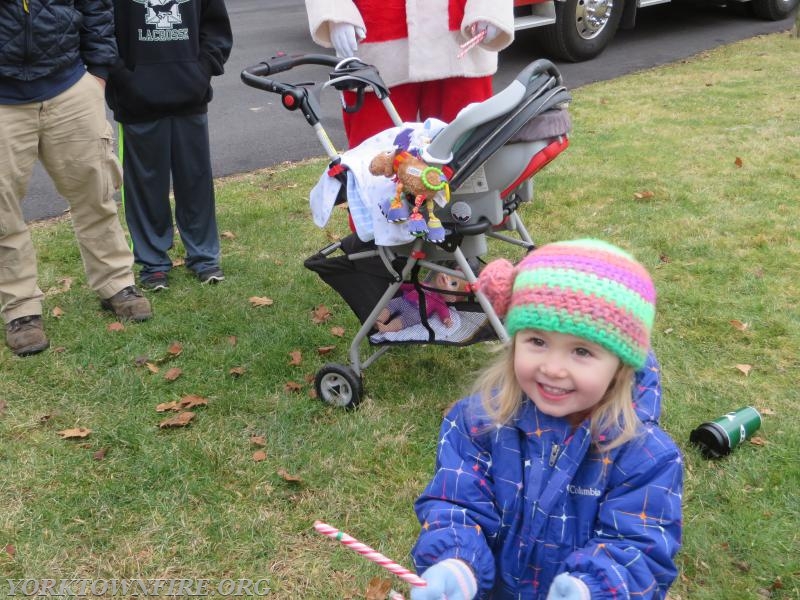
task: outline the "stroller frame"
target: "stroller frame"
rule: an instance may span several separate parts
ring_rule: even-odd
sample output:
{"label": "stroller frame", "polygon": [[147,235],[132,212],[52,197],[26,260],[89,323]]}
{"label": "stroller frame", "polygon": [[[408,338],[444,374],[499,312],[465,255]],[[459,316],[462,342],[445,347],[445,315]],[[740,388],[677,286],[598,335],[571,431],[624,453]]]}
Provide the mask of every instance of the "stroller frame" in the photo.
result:
{"label": "stroller frame", "polygon": [[[445,243],[433,243],[421,237],[401,246],[373,245],[347,253],[341,241],[328,245],[306,261],[305,266],[323,276],[310,264],[313,258],[325,262],[340,249],[354,265],[360,261],[379,261],[385,269],[389,282],[369,313],[356,312],[362,324],[349,346],[349,365],[328,362],[315,375],[315,386],[318,398],[337,407],[354,408],[363,396],[363,372],[392,347],[390,343],[378,343],[378,348],[362,360],[361,347],[374,333],[378,317],[396,295],[404,282],[415,281],[420,269],[466,279],[471,296],[479,305],[496,337],[504,342],[509,339],[503,323],[484,294],[476,287],[477,275],[469,259],[477,259],[486,252],[486,237],[521,247],[526,253],[535,248],[534,242],[516,211],[519,205],[533,198],[532,176],[568,146],[567,131],[552,132],[545,127],[545,137],[527,141],[522,150],[526,168],[510,174],[512,181],[503,181],[501,190],[490,189],[497,197],[491,212],[463,224],[440,208],[435,211],[445,224],[447,235]],[[434,137],[421,156],[427,163],[447,167],[451,188],[455,194],[470,177],[544,112],[566,106],[570,100],[555,66],[547,60],[538,60],[524,69],[510,85],[484,102],[468,107]],[[343,110],[357,113],[367,89],[374,92],[397,127],[403,124],[376,69],[353,58],[343,60],[327,55],[307,54],[296,56],[279,55],[244,69],[240,78],[249,86],[280,95],[284,107],[290,111],[299,110],[314,130],[333,167],[340,165],[341,157],[321,124],[319,100],[309,91],[309,83],[294,84],[277,81],[271,76],[303,65],[316,65],[333,68],[324,86],[356,92],[356,103],[348,105],[342,100]],[[445,343],[431,338],[427,339],[402,343]],[[504,234],[503,230],[516,233],[517,237]],[[461,245],[470,246],[467,255]],[[336,203],[345,201],[341,194]],[[438,263],[446,260],[449,266]]]}

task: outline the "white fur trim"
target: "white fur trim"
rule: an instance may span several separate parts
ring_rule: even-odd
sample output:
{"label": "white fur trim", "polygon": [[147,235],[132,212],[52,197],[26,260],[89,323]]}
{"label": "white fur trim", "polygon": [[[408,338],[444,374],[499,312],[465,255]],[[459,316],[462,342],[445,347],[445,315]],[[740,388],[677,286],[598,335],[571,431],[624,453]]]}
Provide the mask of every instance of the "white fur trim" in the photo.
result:
{"label": "white fur trim", "polygon": [[329,28],[331,22],[342,22],[366,29],[363,19],[356,5],[350,0],[306,0],[305,2],[311,36],[315,43],[328,48],[332,47]]}

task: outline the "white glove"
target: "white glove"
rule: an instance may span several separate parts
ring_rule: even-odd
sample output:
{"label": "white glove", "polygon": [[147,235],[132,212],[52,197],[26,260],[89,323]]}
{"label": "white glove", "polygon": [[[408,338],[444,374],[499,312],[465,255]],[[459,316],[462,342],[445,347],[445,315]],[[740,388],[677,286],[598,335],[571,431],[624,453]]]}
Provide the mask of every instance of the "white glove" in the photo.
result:
{"label": "white glove", "polygon": [[350,23],[340,22],[332,22],[330,25],[330,36],[331,42],[336,52],[336,56],[340,58],[346,58],[353,57],[356,53],[358,49],[358,42],[366,38],[366,34],[365,30]]}
{"label": "white glove", "polygon": [[587,586],[582,580],[571,576],[567,573],[562,573],[554,579],[547,596],[547,600],[591,600],[591,595]]}
{"label": "white glove", "polygon": [[469,566],[461,560],[450,558],[434,564],[423,573],[422,577],[428,584],[424,587],[413,587],[411,591],[411,600],[473,600],[477,593],[477,581]]}
{"label": "white glove", "polygon": [[470,27],[470,31],[473,36],[476,35],[482,31],[485,31],[485,35],[481,43],[488,43],[494,40],[500,35],[500,31],[497,27],[486,21],[481,21],[474,22]]}

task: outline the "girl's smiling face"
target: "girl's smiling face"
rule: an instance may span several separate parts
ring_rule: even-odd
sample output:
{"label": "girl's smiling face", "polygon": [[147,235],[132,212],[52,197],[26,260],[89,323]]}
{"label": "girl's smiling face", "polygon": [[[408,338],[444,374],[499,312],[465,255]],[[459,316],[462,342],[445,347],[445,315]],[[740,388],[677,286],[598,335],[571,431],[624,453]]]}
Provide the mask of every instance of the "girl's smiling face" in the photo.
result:
{"label": "girl's smiling face", "polygon": [[586,418],[594,407],[602,400],[621,364],[618,357],[599,345],[581,338],[561,333],[528,329],[517,332],[514,342],[514,366],[515,374],[521,388],[542,412],[551,416],[567,418],[572,425],[576,425]]}

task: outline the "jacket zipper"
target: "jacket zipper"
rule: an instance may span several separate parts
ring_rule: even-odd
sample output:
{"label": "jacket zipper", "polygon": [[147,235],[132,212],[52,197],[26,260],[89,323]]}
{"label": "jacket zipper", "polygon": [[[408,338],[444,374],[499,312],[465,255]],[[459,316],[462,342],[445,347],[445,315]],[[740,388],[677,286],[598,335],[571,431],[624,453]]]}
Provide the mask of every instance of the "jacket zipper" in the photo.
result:
{"label": "jacket zipper", "polygon": [[554,467],[558,457],[560,451],[560,447],[557,443],[553,443],[551,449],[549,463],[549,467]]}

